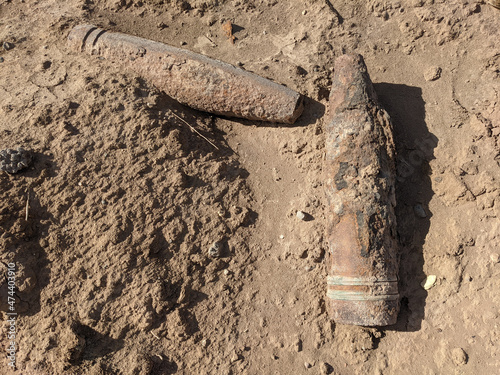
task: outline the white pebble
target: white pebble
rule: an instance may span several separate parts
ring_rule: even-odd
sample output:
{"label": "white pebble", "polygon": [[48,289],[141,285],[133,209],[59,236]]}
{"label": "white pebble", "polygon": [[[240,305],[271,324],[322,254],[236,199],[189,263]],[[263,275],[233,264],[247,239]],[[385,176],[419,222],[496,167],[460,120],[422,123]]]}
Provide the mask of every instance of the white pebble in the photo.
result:
{"label": "white pebble", "polygon": [[301,220],[305,220],[306,216],[304,212],[302,211],[297,211],[297,215],[296,213],[297,218]]}
{"label": "white pebble", "polygon": [[435,285],[437,278],[437,276],[435,275],[428,275],[426,279],[421,283],[421,286],[426,290],[427,290],[431,288]]}

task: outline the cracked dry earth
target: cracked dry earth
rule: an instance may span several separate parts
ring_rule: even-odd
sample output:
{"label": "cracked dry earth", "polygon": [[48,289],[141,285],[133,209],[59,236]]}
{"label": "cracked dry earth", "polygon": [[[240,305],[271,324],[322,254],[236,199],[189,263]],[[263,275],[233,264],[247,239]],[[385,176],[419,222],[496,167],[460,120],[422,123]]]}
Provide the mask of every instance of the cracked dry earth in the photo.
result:
{"label": "cracked dry earth", "polygon": [[[17,297],[16,371],[9,368],[7,358],[8,281],[0,279],[2,374],[495,374],[499,371],[500,203],[500,10],[484,2],[460,0],[359,1],[193,0],[2,0],[0,12],[0,150],[24,147],[34,155],[30,167],[12,175],[0,170],[0,270],[7,275],[7,264],[16,262]],[[328,248],[324,234],[326,219],[323,171],[325,112],[335,58],[348,51],[363,54],[380,101],[392,118],[397,156],[396,211],[400,262],[399,283],[401,309],[397,324],[383,329],[338,325],[329,316],[325,303]],[[82,22],[166,43],[222,60],[292,88],[305,96],[305,112],[293,126],[212,116],[178,104],[148,82],[110,62],[70,51],[65,44],[69,30]],[[420,284],[429,275],[436,275],[436,284],[426,291]],[[180,117],[217,146],[218,151],[176,117]],[[295,213],[303,210],[310,220],[300,220]],[[227,34],[227,21],[231,21],[233,36]],[[218,257],[209,256],[216,242]]]}

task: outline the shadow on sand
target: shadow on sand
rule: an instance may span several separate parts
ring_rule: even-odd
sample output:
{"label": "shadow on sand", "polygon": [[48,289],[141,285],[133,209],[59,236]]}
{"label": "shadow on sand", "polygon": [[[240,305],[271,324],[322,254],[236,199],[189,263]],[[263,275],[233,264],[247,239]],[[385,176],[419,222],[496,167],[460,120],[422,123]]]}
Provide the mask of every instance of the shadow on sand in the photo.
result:
{"label": "shadow on sand", "polygon": [[425,316],[425,301],[428,293],[419,285],[425,277],[423,270],[424,261],[423,252],[423,246],[430,227],[430,219],[432,215],[428,208],[428,204],[434,193],[431,184],[429,161],[434,159],[434,149],[438,143],[438,139],[430,133],[425,121],[425,105],[420,88],[397,84],[380,83],[374,85],[380,103],[391,116],[394,129],[394,137],[397,153],[396,165],[397,169],[396,191],[397,205],[396,209],[397,229],[400,246],[400,253],[399,288],[401,299],[401,308],[397,323],[387,330],[406,331],[418,331]]}

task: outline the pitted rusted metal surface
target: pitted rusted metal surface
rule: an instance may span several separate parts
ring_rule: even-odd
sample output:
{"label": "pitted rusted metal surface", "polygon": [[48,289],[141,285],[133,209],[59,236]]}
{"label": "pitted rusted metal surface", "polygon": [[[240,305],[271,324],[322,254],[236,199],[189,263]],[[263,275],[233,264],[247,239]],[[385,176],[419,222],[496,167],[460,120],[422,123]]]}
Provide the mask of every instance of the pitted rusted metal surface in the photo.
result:
{"label": "pitted rusted metal surface", "polygon": [[74,28],[68,36],[68,44],[73,50],[101,56],[124,67],[132,70],[149,81],[174,99],[193,108],[216,114],[259,120],[293,124],[303,111],[303,98],[299,93],[271,81],[228,64],[202,55],[149,40],[119,33],[109,32],[91,25],[81,25]]}
{"label": "pitted rusted metal surface", "polygon": [[329,260],[330,267],[327,296],[332,317],[337,323],[370,326],[395,325],[399,308],[398,279],[399,256],[395,233],[395,150],[392,135],[392,126],[388,115],[377,103],[377,99],[362,56],[358,55],[343,55],[336,60],[332,86],[327,113],[325,170],[328,176],[326,188],[328,220]]}

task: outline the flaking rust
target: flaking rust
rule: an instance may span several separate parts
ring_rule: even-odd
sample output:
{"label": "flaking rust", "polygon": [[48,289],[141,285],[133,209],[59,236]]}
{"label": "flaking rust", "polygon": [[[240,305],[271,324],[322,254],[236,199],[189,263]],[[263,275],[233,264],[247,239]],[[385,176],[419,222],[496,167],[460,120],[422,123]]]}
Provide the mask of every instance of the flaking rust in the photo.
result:
{"label": "flaking rust", "polygon": [[132,70],[176,100],[193,108],[216,114],[247,119],[286,123],[293,124],[303,111],[303,99],[300,94],[288,88],[256,75],[237,68],[229,64],[189,51],[138,37],[107,31],[91,25],[81,25],[75,27],[68,36],[68,44],[73,50],[103,57],[127,69]]}
{"label": "flaking rust", "polygon": [[395,151],[392,134],[392,128],[389,116],[379,105],[363,59],[361,55],[343,55],[336,60],[333,80],[327,112],[325,170],[327,174],[326,190],[328,219],[327,232],[329,244],[329,268],[327,298],[331,315],[337,323],[367,326],[383,326],[395,324],[399,308],[398,279],[399,258],[397,241],[395,235],[396,221],[394,212],[395,204]]}

